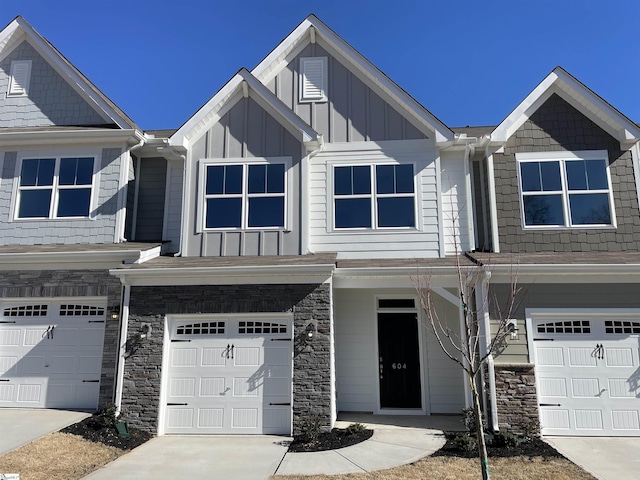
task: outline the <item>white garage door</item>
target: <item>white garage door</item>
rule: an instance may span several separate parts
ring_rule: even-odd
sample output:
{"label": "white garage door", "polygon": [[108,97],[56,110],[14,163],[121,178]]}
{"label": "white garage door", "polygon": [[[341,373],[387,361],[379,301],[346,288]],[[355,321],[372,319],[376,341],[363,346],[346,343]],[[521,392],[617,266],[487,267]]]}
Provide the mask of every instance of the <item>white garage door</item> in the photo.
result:
{"label": "white garage door", "polygon": [[640,436],[640,374],[639,363],[640,319],[636,318],[610,316],[602,317],[576,316],[577,317],[539,318],[533,320],[536,373],[542,435],[599,436]]}
{"label": "white garage door", "polygon": [[98,403],[102,355],[105,329],[105,304],[104,300],[90,301],[74,299],[73,300],[28,302],[22,301],[2,303],[0,311],[0,407],[58,408],[96,409]]}
{"label": "white garage door", "polygon": [[165,390],[165,411],[164,434],[291,434],[292,366],[292,344],[291,323],[289,318],[280,316],[279,318],[259,317],[255,318],[213,317],[172,321],[169,326],[170,332]]}

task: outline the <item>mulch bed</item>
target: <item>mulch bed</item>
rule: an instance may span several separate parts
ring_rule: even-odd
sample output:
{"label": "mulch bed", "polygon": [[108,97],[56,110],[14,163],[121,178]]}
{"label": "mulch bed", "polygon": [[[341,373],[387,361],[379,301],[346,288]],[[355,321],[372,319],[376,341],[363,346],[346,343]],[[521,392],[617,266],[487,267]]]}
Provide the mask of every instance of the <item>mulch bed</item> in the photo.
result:
{"label": "mulch bed", "polygon": [[[501,436],[496,436],[494,440],[490,439],[487,440],[487,451],[488,457],[515,457],[520,456],[554,458],[565,458],[552,447],[537,437],[519,437],[515,442],[512,436],[510,443],[501,442]],[[461,441],[461,437],[465,435],[458,432],[445,432],[446,443],[441,449],[433,454],[434,457],[453,457],[476,458],[478,454],[477,448],[473,448],[469,448],[469,443]],[[473,443],[475,447],[475,440]]]}
{"label": "mulch bed", "polygon": [[345,429],[334,428],[329,432],[323,432],[318,434],[317,439],[312,440],[302,435],[295,437],[289,447],[289,452],[313,452],[330,450],[342,448],[357,444],[370,438],[373,434],[373,430],[363,430],[355,432],[349,432]]}
{"label": "mulch bed", "polygon": [[147,432],[131,427],[129,427],[130,437],[120,437],[114,425],[106,425],[95,417],[88,417],[80,422],[69,426],[60,431],[63,433],[67,433],[81,436],[90,441],[103,444],[125,450],[130,450],[144,443],[154,436]]}

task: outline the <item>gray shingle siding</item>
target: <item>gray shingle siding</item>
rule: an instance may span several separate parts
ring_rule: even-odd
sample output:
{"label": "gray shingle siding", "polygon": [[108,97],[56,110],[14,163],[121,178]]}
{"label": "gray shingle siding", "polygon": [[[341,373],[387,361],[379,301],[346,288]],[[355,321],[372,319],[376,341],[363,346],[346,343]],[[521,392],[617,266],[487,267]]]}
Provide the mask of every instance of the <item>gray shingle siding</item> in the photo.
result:
{"label": "gray shingle siding", "polygon": [[[104,120],[56,71],[27,41],[24,41],[0,62],[0,127],[21,127],[63,125],[102,125],[110,123]],[[27,97],[7,97],[6,93],[8,89],[12,60],[32,60],[32,65],[29,89]]]}
{"label": "gray shingle siding", "polygon": [[166,181],[167,169],[167,161],[163,158],[145,158],[140,160],[140,176],[139,180],[135,237],[135,241],[157,241],[162,240],[165,200]]}
{"label": "gray shingle siding", "polygon": [[[502,154],[494,154],[494,164],[500,252],[537,252],[553,251],[562,252],[579,251],[583,252],[598,251],[636,251],[640,249],[640,215],[631,152],[620,150],[619,142],[554,93],[508,141]],[[608,150],[617,224],[617,229],[582,229],[578,228],[541,231],[524,231],[521,225],[520,204],[518,189],[515,153],[523,152],[576,151],[581,150]]]}
{"label": "gray shingle siding", "polygon": [[51,220],[27,220],[13,221],[13,212],[11,206],[14,179],[16,172],[17,152],[5,152],[0,181],[0,245],[70,244],[103,243],[113,243],[115,237],[116,215],[119,195],[123,194],[119,189],[121,161],[121,150],[117,148],[101,149],[101,162],[99,174],[99,192],[97,208],[92,214],[93,219]]}

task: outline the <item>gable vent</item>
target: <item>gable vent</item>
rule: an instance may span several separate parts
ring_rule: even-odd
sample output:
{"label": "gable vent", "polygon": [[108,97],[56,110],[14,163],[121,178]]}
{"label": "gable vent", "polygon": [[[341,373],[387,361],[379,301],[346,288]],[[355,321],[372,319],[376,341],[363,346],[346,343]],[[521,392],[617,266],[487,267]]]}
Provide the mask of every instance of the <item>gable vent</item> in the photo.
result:
{"label": "gable vent", "polygon": [[300,59],[300,69],[301,73],[300,77],[300,101],[326,101],[327,83],[327,57],[310,57]]}
{"label": "gable vent", "polygon": [[8,94],[10,96],[22,96],[27,95],[29,85],[32,62],[31,60],[24,60],[20,61],[12,61],[11,66],[11,78],[10,78]]}

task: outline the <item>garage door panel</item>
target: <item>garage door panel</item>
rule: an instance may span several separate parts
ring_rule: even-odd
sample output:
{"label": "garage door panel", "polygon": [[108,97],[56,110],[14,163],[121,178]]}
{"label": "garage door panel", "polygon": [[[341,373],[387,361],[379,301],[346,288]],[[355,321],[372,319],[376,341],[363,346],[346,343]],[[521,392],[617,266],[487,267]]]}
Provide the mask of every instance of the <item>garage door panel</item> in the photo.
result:
{"label": "garage door panel", "polygon": [[550,397],[556,397],[567,398],[567,383],[565,378],[539,378],[539,392],[541,396]]}
{"label": "garage door panel", "polygon": [[36,375],[44,373],[45,357],[37,355],[29,355],[19,360],[16,366],[16,376],[25,375]]}
{"label": "garage door panel", "polygon": [[615,348],[609,347],[604,351],[606,351],[604,359],[608,367],[634,367],[633,356],[633,352],[631,348]]}
{"label": "garage door panel", "polygon": [[594,349],[591,345],[590,347],[572,347],[568,348],[569,365],[575,367],[596,367],[596,359],[594,355]]}
{"label": "garage door panel", "polygon": [[0,375],[10,372],[18,362],[18,356],[0,356]]}
{"label": "garage door panel", "polygon": [[612,422],[614,430],[626,430],[637,431],[640,427],[640,416],[638,411],[632,410],[613,410],[612,413]]}
{"label": "garage door panel", "polygon": [[19,346],[21,337],[21,330],[16,328],[7,329],[6,327],[4,328],[0,328],[0,346]]}
{"label": "garage door panel", "polygon": [[227,389],[225,384],[226,378],[224,377],[204,377],[200,379],[200,388],[199,395],[202,397],[218,397],[226,395]]}
{"label": "garage door panel", "polygon": [[198,410],[198,428],[203,429],[222,429],[224,425],[224,409],[220,408],[203,408]]}
{"label": "garage door panel", "polygon": [[17,399],[18,403],[23,404],[37,404],[41,402],[42,386],[40,383],[24,383],[18,385],[18,392]]}
{"label": "garage door panel", "polygon": [[536,357],[538,360],[538,364],[542,366],[565,366],[564,358],[563,349],[559,347],[538,347],[536,350]]}
{"label": "garage door panel", "polygon": [[283,348],[273,347],[265,347],[264,352],[264,360],[265,364],[274,366],[278,365],[282,366],[286,366],[289,364],[290,354],[290,349],[282,347]]}
{"label": "garage door panel", "polygon": [[101,373],[102,363],[102,357],[97,355],[92,356],[82,356],[78,358],[78,373],[86,375],[98,375]]}
{"label": "garage door panel", "polygon": [[226,365],[227,347],[218,347],[216,348],[202,348],[202,357],[201,366],[222,366]]}
{"label": "garage door panel", "polygon": [[601,410],[576,409],[574,412],[575,421],[575,425],[576,429],[581,430],[603,430],[603,415]]}
{"label": "garage door panel", "polygon": [[235,355],[234,364],[237,366],[257,366],[261,365],[261,347],[235,347]]}
{"label": "garage door panel", "polygon": [[182,408],[170,407],[168,410],[167,423],[167,427],[172,428],[180,429],[193,428],[194,410],[193,408]]}
{"label": "garage door panel", "polygon": [[573,378],[571,381],[572,389],[572,393],[574,398],[592,398],[597,397],[603,393],[600,387],[600,383],[598,378]]}
{"label": "garage door panel", "polygon": [[640,398],[640,387],[633,387],[627,378],[610,378],[608,381],[608,386],[609,396],[612,398],[631,398],[636,397]]}
{"label": "garage door panel", "polygon": [[259,413],[258,408],[232,408],[231,428],[236,429],[255,429],[258,427],[258,423]]}
{"label": "garage door panel", "polygon": [[543,428],[554,429],[562,429],[569,430],[570,426],[569,417],[570,419],[570,413],[568,409],[549,409],[541,408],[541,425]]}
{"label": "garage door panel", "polygon": [[172,378],[169,383],[169,395],[172,397],[194,397],[195,395],[196,377],[190,378]]}
{"label": "garage door panel", "polygon": [[256,381],[250,377],[246,378],[242,377],[235,377],[233,380],[233,393],[234,397],[258,397],[260,385]]}
{"label": "garage door panel", "polygon": [[23,345],[31,347],[35,346],[42,342],[44,343],[43,340],[47,335],[49,327],[39,327],[37,328],[29,328],[25,329],[24,334],[24,338]]}
{"label": "garage door panel", "polygon": [[265,397],[280,396],[288,396],[288,393],[291,387],[289,378],[265,378],[263,388],[263,393]]}
{"label": "garage door panel", "polygon": [[76,369],[76,362],[77,358],[73,356],[54,356],[51,360],[49,364],[48,370],[50,374],[70,374],[75,373]]}
{"label": "garage door panel", "polygon": [[197,365],[197,348],[177,348],[172,351],[171,360],[171,366],[176,367],[193,367]]}

